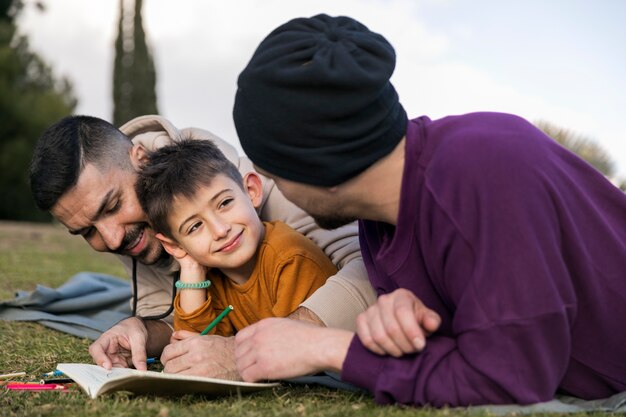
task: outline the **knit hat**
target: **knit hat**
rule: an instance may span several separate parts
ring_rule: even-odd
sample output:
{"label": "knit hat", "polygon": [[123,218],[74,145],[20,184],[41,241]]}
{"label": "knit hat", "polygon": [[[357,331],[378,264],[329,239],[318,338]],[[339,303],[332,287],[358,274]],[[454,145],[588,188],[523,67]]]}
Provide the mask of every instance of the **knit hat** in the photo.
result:
{"label": "knit hat", "polygon": [[321,14],[313,17],[294,19],[275,29],[261,42],[247,66],[239,76],[233,115],[240,142],[247,156],[259,167],[276,176],[297,182],[320,186],[334,186],[349,180],[392,151],[406,133],[407,117],[394,88],[389,81],[395,66],[395,51],[386,39],[352,18],[341,16],[336,18]]}

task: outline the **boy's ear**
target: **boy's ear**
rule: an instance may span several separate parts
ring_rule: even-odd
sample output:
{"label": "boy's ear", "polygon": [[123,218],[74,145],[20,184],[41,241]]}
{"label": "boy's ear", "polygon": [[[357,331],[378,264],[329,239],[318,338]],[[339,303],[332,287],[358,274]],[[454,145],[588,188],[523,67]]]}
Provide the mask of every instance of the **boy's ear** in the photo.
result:
{"label": "boy's ear", "polygon": [[187,255],[187,252],[181,247],[173,240],[158,232],[155,236],[162,244],[164,248],[169,254],[178,259],[182,258]]}
{"label": "boy's ear", "polygon": [[139,172],[147,160],[148,156],[148,151],[143,145],[139,144],[134,144],[130,150],[130,157],[131,163],[135,171]]}
{"label": "boy's ear", "polygon": [[250,172],[245,175],[243,179],[244,189],[247,193],[254,207],[257,208],[260,206],[263,198],[263,188],[262,181],[260,177],[256,172]]}

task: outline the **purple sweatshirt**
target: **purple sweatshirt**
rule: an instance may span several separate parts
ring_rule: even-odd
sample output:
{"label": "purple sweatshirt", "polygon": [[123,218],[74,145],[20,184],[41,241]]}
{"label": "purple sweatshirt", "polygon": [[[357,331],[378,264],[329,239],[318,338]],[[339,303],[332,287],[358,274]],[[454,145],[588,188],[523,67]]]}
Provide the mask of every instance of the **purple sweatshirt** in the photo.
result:
{"label": "purple sweatshirt", "polygon": [[357,337],[353,339],[343,366],[342,378],[371,391],[379,403],[425,404],[458,406],[491,403],[529,403],[550,400],[558,392],[588,399],[606,397],[626,389],[626,195],[585,162],[556,143],[523,119],[507,114],[477,113],[431,121],[426,116],[409,122],[406,138],[406,156],[397,226],[371,221],[360,222],[361,248],[371,282],[380,295],[401,288],[409,289],[443,318],[440,330],[429,338],[424,352],[397,358],[376,355],[365,348]]}

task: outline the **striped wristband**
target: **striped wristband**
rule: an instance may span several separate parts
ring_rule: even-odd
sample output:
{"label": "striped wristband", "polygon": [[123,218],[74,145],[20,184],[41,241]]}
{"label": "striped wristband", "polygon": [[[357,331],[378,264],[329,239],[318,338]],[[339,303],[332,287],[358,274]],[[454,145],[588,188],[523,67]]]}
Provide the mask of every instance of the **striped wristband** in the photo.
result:
{"label": "striped wristband", "polygon": [[177,281],[176,281],[175,285],[177,289],[204,289],[209,288],[211,284],[211,280],[206,280],[201,282],[189,283],[183,282],[179,280]]}

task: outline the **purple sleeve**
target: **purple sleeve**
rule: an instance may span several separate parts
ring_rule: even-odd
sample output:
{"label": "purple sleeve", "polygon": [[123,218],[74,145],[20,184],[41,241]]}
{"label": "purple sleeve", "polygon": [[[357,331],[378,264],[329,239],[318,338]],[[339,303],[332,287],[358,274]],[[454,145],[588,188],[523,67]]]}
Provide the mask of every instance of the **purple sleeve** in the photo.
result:
{"label": "purple sleeve", "polygon": [[[386,404],[393,403],[441,406],[459,406],[506,403],[533,403],[551,399],[567,364],[569,339],[565,314],[555,313],[521,322],[504,323],[499,326],[480,329],[462,334],[456,339],[440,336],[431,336],[423,353],[396,358],[378,355],[366,349],[355,335],[343,367],[342,379],[368,389],[379,403]],[[547,344],[540,342],[547,339],[556,342]]]}

